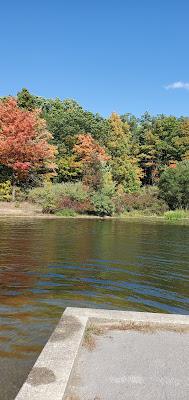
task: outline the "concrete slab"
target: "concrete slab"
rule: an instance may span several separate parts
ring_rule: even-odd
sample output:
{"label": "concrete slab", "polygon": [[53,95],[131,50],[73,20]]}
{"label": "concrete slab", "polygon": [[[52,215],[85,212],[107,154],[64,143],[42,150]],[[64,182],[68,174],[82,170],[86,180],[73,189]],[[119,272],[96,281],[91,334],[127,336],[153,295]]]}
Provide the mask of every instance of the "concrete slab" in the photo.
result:
{"label": "concrete slab", "polygon": [[23,386],[17,396],[16,400],[106,400],[138,399],[142,400],[157,399],[185,400],[189,389],[187,362],[189,358],[187,343],[189,335],[189,316],[173,315],[106,310],[67,308],[51,337],[42,352]]}
{"label": "concrete slab", "polygon": [[126,400],[188,400],[189,396],[189,348],[188,344],[189,334],[178,334],[174,332],[161,331],[163,332],[150,333],[133,331],[120,331],[116,329],[108,331],[104,334],[95,337],[95,348],[89,348],[82,347],[79,352],[67,390],[66,400]]}

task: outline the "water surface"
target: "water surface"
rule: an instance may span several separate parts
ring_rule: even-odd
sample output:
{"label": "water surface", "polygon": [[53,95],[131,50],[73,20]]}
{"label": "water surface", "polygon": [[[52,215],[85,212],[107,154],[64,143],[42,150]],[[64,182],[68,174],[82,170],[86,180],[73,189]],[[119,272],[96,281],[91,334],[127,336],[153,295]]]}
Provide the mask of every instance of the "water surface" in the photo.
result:
{"label": "water surface", "polygon": [[0,379],[0,400],[13,400],[19,389],[66,306],[97,307],[130,310],[189,314],[189,254],[188,250],[189,238],[189,226],[172,224],[115,220],[51,219],[39,219],[1,218],[0,223]]}

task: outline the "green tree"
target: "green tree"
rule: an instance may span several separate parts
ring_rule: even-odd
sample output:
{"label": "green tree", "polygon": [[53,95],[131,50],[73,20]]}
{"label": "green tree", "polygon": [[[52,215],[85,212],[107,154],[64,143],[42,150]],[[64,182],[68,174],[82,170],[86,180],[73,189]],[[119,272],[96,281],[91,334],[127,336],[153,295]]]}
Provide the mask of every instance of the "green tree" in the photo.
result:
{"label": "green tree", "polygon": [[30,94],[30,92],[25,88],[23,88],[20,93],[19,91],[17,94],[17,103],[20,108],[25,109],[29,111],[33,111],[35,107],[36,109],[36,104],[34,96]]}
{"label": "green tree", "polygon": [[161,175],[159,183],[160,197],[167,202],[168,206],[172,209],[181,208],[189,208],[189,161],[183,161],[178,163],[176,167],[174,168],[167,167],[165,171]]}
{"label": "green tree", "polygon": [[112,169],[113,178],[118,185],[122,184],[126,192],[137,190],[140,186],[140,177],[141,171],[138,165],[137,155],[134,148],[132,143],[132,139],[128,123],[122,121],[119,115],[113,112],[109,120],[111,128],[111,134],[109,142],[107,143],[107,147],[111,156],[110,164]]}
{"label": "green tree", "polygon": [[115,193],[115,184],[113,181],[112,176],[111,167],[109,166],[105,163],[101,163],[100,170],[99,169],[100,179],[100,183],[97,191],[93,193],[92,194],[91,199],[92,205],[93,203],[95,213],[100,216],[106,216],[104,215],[111,216],[115,211],[115,205],[113,199],[113,197]]}
{"label": "green tree", "polygon": [[98,114],[94,114],[90,112],[86,111],[75,101],[69,99],[62,101],[59,99],[55,99],[54,101],[50,101],[49,104],[43,105],[44,111],[44,116],[47,122],[48,129],[51,131],[57,144],[61,151],[62,147],[68,151],[66,152],[71,152],[74,145],[76,141],[76,136],[81,133],[85,132],[89,133],[102,145],[107,136],[109,126],[108,121],[104,119]]}
{"label": "green tree", "polygon": [[160,175],[168,165],[182,160],[182,153],[184,153],[184,149],[181,149],[180,139],[184,142],[181,138],[183,136],[181,126],[181,121],[173,116],[159,115],[155,117],[149,116],[151,114],[145,113],[141,118],[137,135],[138,135],[138,141],[140,152],[139,156],[140,160],[140,164],[144,174],[143,183],[152,185],[157,184]]}
{"label": "green tree", "polygon": [[57,167],[58,181],[61,182],[70,182],[75,181],[80,179],[82,175],[82,164],[81,162],[77,160],[77,158],[75,154],[70,154],[72,155],[62,155],[62,157],[59,156],[57,162]]}
{"label": "green tree", "polygon": [[179,120],[179,135],[175,137],[175,145],[177,148],[179,160],[189,160],[189,118],[185,118],[181,117]]}
{"label": "green tree", "polygon": [[157,144],[157,139],[154,132],[153,127],[154,120],[149,113],[145,113],[141,118],[139,126],[137,133],[137,139],[139,151],[139,155],[140,165],[142,169],[143,173],[143,184],[148,185],[153,185],[155,182],[156,184],[158,159]]}
{"label": "green tree", "polygon": [[176,160],[179,161],[182,159],[180,157],[178,145],[176,145],[176,141],[179,136],[179,121],[175,116],[170,116],[160,115],[153,119],[153,130],[157,140],[156,141],[157,147],[156,145],[158,156],[158,169],[161,171],[172,162]]}

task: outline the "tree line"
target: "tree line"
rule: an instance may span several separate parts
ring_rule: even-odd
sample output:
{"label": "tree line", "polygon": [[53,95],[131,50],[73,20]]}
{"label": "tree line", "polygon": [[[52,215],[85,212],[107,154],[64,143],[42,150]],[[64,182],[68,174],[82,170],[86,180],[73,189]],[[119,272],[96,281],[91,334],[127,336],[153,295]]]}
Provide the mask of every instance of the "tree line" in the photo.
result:
{"label": "tree line", "polygon": [[[101,116],[85,110],[75,100],[46,99],[42,97],[32,95],[27,89],[23,89],[14,98],[10,96],[0,99],[0,183],[10,181],[13,187],[29,188],[43,185],[47,180],[55,183],[82,182],[84,186],[100,196],[106,195],[110,197],[116,194],[126,195],[138,193],[145,187],[160,187],[161,195],[167,202],[169,207],[188,206],[188,201],[174,203],[174,195],[184,197],[180,194],[175,194],[179,191],[183,192],[183,184],[185,188],[185,195],[187,199],[189,192],[187,178],[188,174],[189,146],[189,118],[162,115],[152,116],[146,112],[140,119],[129,113],[119,115],[114,112],[107,118]],[[182,183],[182,187],[176,188],[180,169],[186,178],[186,182]],[[172,185],[172,201],[170,192],[168,200],[164,195],[167,188]],[[172,183],[173,177],[177,183]]]}

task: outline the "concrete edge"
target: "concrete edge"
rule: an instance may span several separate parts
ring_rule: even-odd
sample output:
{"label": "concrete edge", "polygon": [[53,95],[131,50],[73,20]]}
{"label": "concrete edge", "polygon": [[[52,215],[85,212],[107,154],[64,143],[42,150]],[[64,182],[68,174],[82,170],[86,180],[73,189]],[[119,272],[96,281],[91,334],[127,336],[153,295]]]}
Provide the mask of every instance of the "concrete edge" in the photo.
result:
{"label": "concrete edge", "polygon": [[185,315],[165,314],[125,311],[97,309],[79,308],[68,307],[64,312],[57,326],[41,353],[30,373],[26,381],[23,385],[15,399],[16,400],[62,400],[66,392],[66,388],[71,374],[74,363],[83,340],[86,327],[89,321],[94,320],[124,321],[140,323],[149,323],[189,325],[189,316]]}
{"label": "concrete edge", "polygon": [[88,320],[88,316],[80,316],[66,315],[64,313],[54,331],[38,358],[26,380],[15,399],[16,400],[62,400],[73,365],[84,335],[86,325]]}
{"label": "concrete edge", "polygon": [[189,315],[168,314],[156,313],[143,312],[123,311],[115,310],[83,308],[67,307],[63,315],[68,315],[72,316],[81,317],[79,316],[90,318],[100,319],[117,320],[128,321],[132,321],[140,323],[155,323],[179,324],[183,325],[184,324],[189,325]]}

